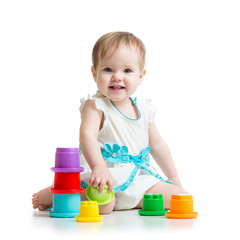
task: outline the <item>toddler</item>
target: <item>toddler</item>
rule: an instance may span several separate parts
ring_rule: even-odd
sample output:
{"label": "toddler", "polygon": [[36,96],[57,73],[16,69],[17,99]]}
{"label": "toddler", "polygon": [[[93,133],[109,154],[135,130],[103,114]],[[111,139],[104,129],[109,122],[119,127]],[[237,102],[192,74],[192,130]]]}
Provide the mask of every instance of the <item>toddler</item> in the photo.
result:
{"label": "toddler", "polygon": [[[172,194],[182,194],[186,193],[182,187],[173,161],[167,145],[161,137],[154,122],[156,110],[155,106],[149,100],[137,98],[133,99],[131,97],[143,80],[146,73],[145,66],[145,47],[141,40],[132,34],[127,32],[112,32],[104,35],[97,41],[93,49],[92,56],[92,60],[93,64],[91,70],[98,89],[95,95],[81,99],[80,111],[82,119],[80,129],[80,165],[86,169],[81,174],[81,185],[84,189],[90,184],[95,187],[99,186],[99,193],[101,193],[106,183],[109,187],[108,192],[114,191],[115,195],[114,199],[108,204],[99,206],[100,214],[107,214],[115,210],[142,208],[142,199],[144,194],[163,194],[166,209],[170,207],[170,199]],[[37,208],[43,210],[52,205],[52,195],[47,187],[46,188],[33,195],[33,208]],[[162,170],[168,179],[164,181],[151,165],[150,158],[150,154]],[[84,192],[81,197],[82,200],[87,200]]]}

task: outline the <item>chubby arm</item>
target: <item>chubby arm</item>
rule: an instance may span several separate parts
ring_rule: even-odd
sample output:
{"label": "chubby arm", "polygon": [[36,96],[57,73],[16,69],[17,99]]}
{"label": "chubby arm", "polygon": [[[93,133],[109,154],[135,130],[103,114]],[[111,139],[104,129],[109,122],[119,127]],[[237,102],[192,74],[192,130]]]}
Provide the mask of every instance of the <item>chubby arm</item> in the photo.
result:
{"label": "chubby arm", "polygon": [[168,179],[168,181],[179,186],[181,186],[181,184],[178,175],[177,170],[174,163],[169,149],[167,145],[160,135],[156,126],[154,122],[150,125],[149,132],[149,144],[151,148],[150,152],[156,162]]}
{"label": "chubby arm", "polygon": [[100,147],[97,139],[100,126],[103,115],[102,111],[97,110],[94,101],[86,101],[82,115],[82,120],[80,128],[80,143],[83,154],[89,165],[92,171],[92,174],[89,180],[89,183],[96,187],[99,185],[99,193],[101,193],[106,183],[109,187],[108,192],[111,192],[113,187],[113,180],[111,175],[102,157]]}

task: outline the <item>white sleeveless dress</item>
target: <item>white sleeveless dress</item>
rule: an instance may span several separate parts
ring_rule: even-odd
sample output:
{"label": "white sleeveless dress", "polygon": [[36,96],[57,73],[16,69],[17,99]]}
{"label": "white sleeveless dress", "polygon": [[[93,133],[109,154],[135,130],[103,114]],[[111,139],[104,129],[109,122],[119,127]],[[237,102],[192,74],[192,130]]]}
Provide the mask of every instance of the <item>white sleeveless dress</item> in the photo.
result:
{"label": "white sleeveless dress", "polygon": [[[160,181],[164,181],[151,166],[149,159],[149,151],[150,151],[148,135],[148,129],[153,121],[157,110],[150,100],[140,99],[136,99],[132,100],[133,105],[136,105],[139,113],[139,119],[131,119],[121,113],[113,104],[110,99],[107,98],[98,91],[95,95],[84,98],[81,99],[80,112],[82,114],[86,101],[90,100],[94,101],[97,109],[102,111],[104,115],[104,121],[102,129],[99,132],[98,139],[102,154],[107,166],[111,173],[114,180],[114,189],[116,200],[116,204],[114,210],[132,209],[138,204],[147,190]],[[85,189],[88,185],[91,174],[91,170],[84,157],[80,147],[80,163],[81,167],[84,167],[84,172],[81,173],[81,186]]]}

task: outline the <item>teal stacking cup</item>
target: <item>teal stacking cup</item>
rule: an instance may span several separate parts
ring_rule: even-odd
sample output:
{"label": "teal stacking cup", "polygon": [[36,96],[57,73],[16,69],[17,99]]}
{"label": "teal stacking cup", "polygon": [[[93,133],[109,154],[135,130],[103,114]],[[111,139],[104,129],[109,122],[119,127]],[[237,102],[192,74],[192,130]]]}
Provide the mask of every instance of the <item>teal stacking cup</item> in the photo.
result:
{"label": "teal stacking cup", "polygon": [[79,210],[81,202],[81,199],[80,194],[53,194],[53,211],[48,213],[51,217],[62,218],[73,218],[79,214]]}

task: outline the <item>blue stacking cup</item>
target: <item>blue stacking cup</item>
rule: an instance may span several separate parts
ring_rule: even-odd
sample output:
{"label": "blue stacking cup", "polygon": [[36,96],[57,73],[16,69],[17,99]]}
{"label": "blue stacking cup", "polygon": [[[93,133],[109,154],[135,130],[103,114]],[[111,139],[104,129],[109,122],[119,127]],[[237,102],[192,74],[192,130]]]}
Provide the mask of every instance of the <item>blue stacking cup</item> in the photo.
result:
{"label": "blue stacking cup", "polygon": [[81,202],[81,199],[80,194],[53,194],[53,211],[48,213],[51,217],[62,218],[74,218],[74,217],[79,215],[79,210]]}

